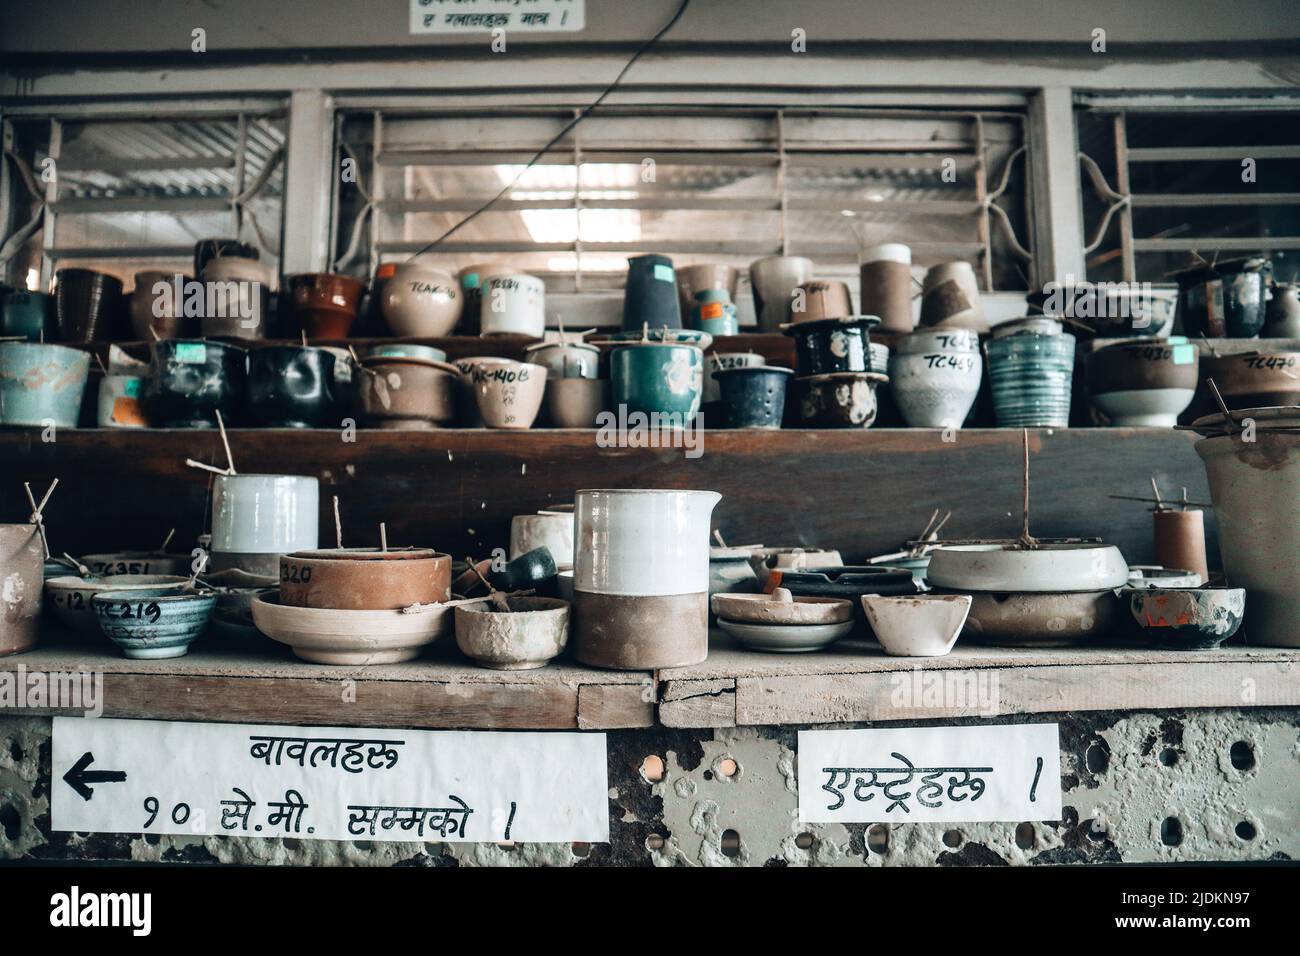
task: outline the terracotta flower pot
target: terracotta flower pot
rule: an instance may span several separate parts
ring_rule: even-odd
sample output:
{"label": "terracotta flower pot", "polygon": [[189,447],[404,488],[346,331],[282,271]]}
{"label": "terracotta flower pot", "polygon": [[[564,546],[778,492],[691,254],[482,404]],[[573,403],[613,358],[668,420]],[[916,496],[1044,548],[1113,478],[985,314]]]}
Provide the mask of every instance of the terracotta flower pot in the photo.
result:
{"label": "terracotta flower pot", "polygon": [[399,609],[415,604],[443,603],[450,599],[451,557],[428,549],[324,549],[293,552],[280,558],[280,602],[285,606],[349,610],[372,610]]}
{"label": "terracotta flower pot", "polygon": [[289,277],[294,313],[301,328],[309,338],[341,339],[347,336],[359,312],[361,299],[366,289],[365,282],[349,276],[329,273],[305,273]]}

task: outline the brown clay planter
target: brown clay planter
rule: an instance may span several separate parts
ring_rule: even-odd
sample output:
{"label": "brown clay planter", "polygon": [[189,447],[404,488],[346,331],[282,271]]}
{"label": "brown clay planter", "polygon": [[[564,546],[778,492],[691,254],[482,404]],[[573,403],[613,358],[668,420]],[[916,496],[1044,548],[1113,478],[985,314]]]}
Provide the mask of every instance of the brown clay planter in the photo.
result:
{"label": "brown clay planter", "polygon": [[1198,348],[1192,344],[1170,344],[1166,342],[1140,342],[1118,344],[1099,349],[1087,358],[1087,379],[1090,393],[1097,394],[1121,391],[1156,389],[1196,389],[1198,380]]}
{"label": "brown clay planter", "polygon": [[381,551],[370,549],[323,549],[297,552],[280,557],[280,603],[286,606],[342,610],[394,610],[417,604],[441,603],[450,599],[451,557],[428,549],[412,549]]}
{"label": "brown clay planter", "polygon": [[1201,358],[1201,378],[1212,378],[1229,406],[1235,408],[1300,405],[1300,352],[1277,351],[1240,353],[1216,357],[1207,354]]}
{"label": "brown clay planter", "polygon": [[450,364],[422,359],[385,356],[364,360],[362,369],[354,373],[353,379],[361,408],[368,425],[386,429],[431,429],[451,424],[456,419],[458,370]]}
{"label": "brown clay planter", "polygon": [[303,273],[288,278],[294,310],[302,328],[310,338],[340,339],[346,337],[358,314],[361,298],[366,288],[365,283],[350,276],[326,273]]}

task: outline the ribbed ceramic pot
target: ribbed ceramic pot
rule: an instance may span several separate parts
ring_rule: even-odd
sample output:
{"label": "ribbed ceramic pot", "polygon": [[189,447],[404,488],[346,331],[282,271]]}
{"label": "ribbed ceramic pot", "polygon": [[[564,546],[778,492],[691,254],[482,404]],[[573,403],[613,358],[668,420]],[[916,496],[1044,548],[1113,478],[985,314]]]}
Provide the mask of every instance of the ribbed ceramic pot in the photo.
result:
{"label": "ribbed ceramic pot", "polygon": [[1069,420],[1074,363],[1075,338],[1061,331],[1060,323],[1050,319],[1035,319],[999,326],[985,348],[996,417],[999,427],[1067,427]]}
{"label": "ribbed ceramic pot", "polygon": [[1218,529],[1223,569],[1231,586],[1246,587],[1251,611],[1244,622],[1248,644],[1300,648],[1300,561],[1296,561],[1295,548],[1300,535],[1300,461],[1300,407],[1245,409],[1233,416],[1239,421],[1248,418],[1255,422],[1253,441],[1244,441],[1240,430],[1225,434],[1221,415],[1207,416],[1194,424],[1204,437],[1194,445],[1206,468]]}
{"label": "ribbed ceramic pot", "polygon": [[710,491],[607,489],[577,491],[575,512],[574,616],[578,660],[593,666],[617,669],[649,669],[698,663],[708,655],[709,533],[711,514],[721,495]]}
{"label": "ribbed ceramic pot", "polygon": [[147,428],[149,423],[143,409],[142,398],[145,382],[142,377],[127,375],[106,375],[101,378],[98,387],[96,424],[102,428]]}
{"label": "ribbed ceramic pot", "polygon": [[641,342],[616,347],[610,355],[611,383],[611,400],[614,407],[624,404],[629,412],[656,413],[680,416],[681,424],[686,427],[699,411],[703,392],[704,352],[693,346],[651,342]]}
{"label": "ribbed ceramic pot", "polygon": [[213,487],[211,552],[265,554],[317,549],[318,544],[319,485],[315,477],[277,475],[241,474],[215,477]]}
{"label": "ribbed ceramic pot", "polygon": [[123,286],[121,280],[112,275],[87,269],[69,268],[56,272],[56,313],[60,340],[66,342],[108,341],[120,337],[124,329]]}
{"label": "ribbed ceramic pot", "polygon": [[726,290],[705,289],[697,292],[695,300],[688,312],[690,318],[689,327],[701,330],[713,336],[736,335],[739,331],[736,307]]}
{"label": "ribbed ceramic pot", "polygon": [[880,324],[880,319],[872,314],[810,321],[797,322],[781,326],[781,331],[794,339],[797,368],[801,376],[821,375],[837,372],[886,372],[885,368],[874,368],[870,350],[870,331]]}
{"label": "ribbed ceramic pot", "polygon": [[340,401],[335,392],[335,356],[324,349],[289,345],[254,349],[248,357],[248,417],[253,423],[263,427],[288,428],[324,428],[341,426]]}
{"label": "ribbed ceramic pot", "polygon": [[144,391],[144,408],[154,426],[165,428],[216,428],[215,412],[220,410],[227,426],[240,420],[245,405],[248,355],[244,349],[230,344],[204,340],[166,340],[152,343],[150,368]]}
{"label": "ribbed ceramic pot", "polygon": [[280,557],[279,586],[280,603],[286,606],[349,610],[401,609],[416,604],[444,603],[450,599],[451,557],[428,549],[393,549],[386,551],[365,548],[303,550]]}
{"label": "ribbed ceramic pot", "polygon": [[0,426],[42,427],[51,420],[56,427],[71,428],[77,425],[90,367],[90,353],[81,350],[57,345],[22,342],[0,342]]}
{"label": "ribbed ceramic pot", "polygon": [[539,338],[545,334],[545,285],[541,279],[524,273],[502,273],[484,278],[480,292],[480,334],[484,336],[517,335]]}
{"label": "ribbed ceramic pot", "polygon": [[730,428],[779,429],[784,415],[787,384],[793,373],[790,369],[764,365],[737,368],[714,373],[719,382],[725,426]]}
{"label": "ribbed ceramic pot", "polygon": [[772,256],[757,260],[750,265],[750,280],[759,332],[777,332],[782,325],[790,323],[795,319],[792,314],[793,294],[796,287],[812,278],[814,266],[812,260],[804,257]]}
{"label": "ribbed ceramic pot", "polygon": [[961,428],[978,395],[983,373],[983,362],[978,352],[964,351],[934,352],[892,356],[889,361],[890,393],[909,427],[955,429]]}
{"label": "ribbed ceramic pot", "polygon": [[41,608],[44,572],[44,552],[39,532],[34,524],[0,524],[0,657],[24,652],[37,643],[39,617]]}
{"label": "ribbed ceramic pot", "polygon": [[11,288],[0,295],[0,336],[8,337],[12,336],[23,337],[30,342],[55,342],[59,339],[54,297],[45,293]]}
{"label": "ribbed ceramic pot", "polygon": [[671,259],[667,256],[652,254],[629,257],[621,327],[626,331],[640,331],[643,327],[677,329],[682,325],[675,270]]}
{"label": "ribbed ceramic pot", "polygon": [[144,660],[167,659],[183,656],[208,625],[217,601],[216,593],[180,593],[159,589],[155,590],[105,591],[93,595],[91,603],[100,627],[108,638],[119,647],[127,658]]}

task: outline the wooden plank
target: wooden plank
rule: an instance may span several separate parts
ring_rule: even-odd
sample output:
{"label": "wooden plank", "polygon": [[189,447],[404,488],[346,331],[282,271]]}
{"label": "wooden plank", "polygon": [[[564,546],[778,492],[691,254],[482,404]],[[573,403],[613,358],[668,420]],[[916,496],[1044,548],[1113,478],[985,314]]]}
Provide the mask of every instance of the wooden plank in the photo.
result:
{"label": "wooden plank", "polygon": [[654,726],[654,688],[652,679],[647,675],[643,684],[584,684],[579,686],[577,724],[580,729],[615,729],[649,727]]}
{"label": "wooden plank", "polygon": [[666,682],[663,687],[659,707],[659,721],[663,726],[684,728],[697,727],[736,727],[736,680],[732,678],[702,680],[676,680]]}

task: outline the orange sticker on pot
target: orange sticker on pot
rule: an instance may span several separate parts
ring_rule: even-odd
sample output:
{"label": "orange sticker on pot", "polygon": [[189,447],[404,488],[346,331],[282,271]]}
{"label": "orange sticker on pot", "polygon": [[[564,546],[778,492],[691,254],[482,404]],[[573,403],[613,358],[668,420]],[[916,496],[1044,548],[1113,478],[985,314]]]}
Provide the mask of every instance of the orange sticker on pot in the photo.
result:
{"label": "orange sticker on pot", "polygon": [[724,313],[723,303],[717,302],[703,304],[700,311],[701,319],[714,319],[721,318]]}
{"label": "orange sticker on pot", "polygon": [[114,402],[111,419],[114,424],[146,427],[147,423],[138,399],[129,397],[117,397]]}

